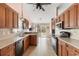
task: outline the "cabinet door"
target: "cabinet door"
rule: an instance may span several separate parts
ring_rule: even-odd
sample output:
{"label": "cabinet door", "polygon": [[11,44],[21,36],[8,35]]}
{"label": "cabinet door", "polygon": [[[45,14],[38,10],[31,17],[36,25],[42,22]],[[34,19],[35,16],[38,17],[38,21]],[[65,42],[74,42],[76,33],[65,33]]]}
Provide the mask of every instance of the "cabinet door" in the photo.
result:
{"label": "cabinet door", "polygon": [[29,45],[29,36],[25,38],[24,39],[24,52],[28,49]]}
{"label": "cabinet door", "polygon": [[69,15],[70,17],[70,12],[68,11],[67,10],[64,14],[64,28],[70,28],[70,18]]}
{"label": "cabinet door", "polygon": [[79,3],[77,6],[77,22],[76,20],[77,24],[77,28],[79,28]]}
{"label": "cabinet door", "polygon": [[14,56],[15,54],[15,46],[12,44],[2,49],[1,50],[1,56]]}
{"label": "cabinet door", "polygon": [[77,17],[76,12],[76,6],[74,5],[75,6],[71,6],[69,10],[70,14],[70,28],[76,28],[76,15]]}
{"label": "cabinet door", "polygon": [[0,7],[0,28],[5,28],[5,7],[1,6]]}
{"label": "cabinet door", "polygon": [[66,45],[68,45],[67,48],[67,55],[70,56],[75,56],[74,51],[74,47],[68,44]]}
{"label": "cabinet door", "polygon": [[15,12],[13,12],[13,28],[18,28],[18,14]]}
{"label": "cabinet door", "polygon": [[62,42],[62,45],[61,50],[62,56],[67,56],[67,52],[66,43],[64,42]]}
{"label": "cabinet door", "polygon": [[37,45],[37,35],[30,35],[29,39],[30,37],[30,45],[35,45],[33,46]]}
{"label": "cabinet door", "polygon": [[59,41],[58,46],[59,44],[58,48],[58,52],[59,56],[67,56],[67,52],[66,43],[60,40]]}
{"label": "cabinet door", "polygon": [[6,8],[6,28],[13,28],[13,22],[12,24],[13,20],[13,12],[9,9]]}

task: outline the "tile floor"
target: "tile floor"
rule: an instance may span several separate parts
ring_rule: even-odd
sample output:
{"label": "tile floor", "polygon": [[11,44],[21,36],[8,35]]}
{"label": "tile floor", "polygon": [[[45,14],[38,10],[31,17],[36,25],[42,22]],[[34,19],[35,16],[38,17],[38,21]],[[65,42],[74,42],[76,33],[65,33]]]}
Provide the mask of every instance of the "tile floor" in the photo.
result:
{"label": "tile floor", "polygon": [[48,36],[43,35],[39,37],[38,38],[38,42],[37,46],[30,46],[27,51],[22,55],[24,56],[56,56],[56,55],[52,47],[51,48],[50,38],[46,37]]}

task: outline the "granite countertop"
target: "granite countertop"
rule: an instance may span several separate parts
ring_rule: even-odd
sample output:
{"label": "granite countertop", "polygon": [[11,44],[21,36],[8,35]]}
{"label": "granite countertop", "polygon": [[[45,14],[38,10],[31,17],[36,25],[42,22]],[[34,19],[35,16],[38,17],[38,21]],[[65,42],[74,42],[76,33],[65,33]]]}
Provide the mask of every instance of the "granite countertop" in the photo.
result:
{"label": "granite countertop", "polygon": [[75,39],[69,38],[58,37],[58,39],[63,41],[73,46],[78,49],[79,49],[79,40]]}
{"label": "granite countertop", "polygon": [[15,42],[20,40],[30,35],[36,35],[36,33],[31,33],[33,34],[29,33],[31,34],[24,34],[22,37],[16,34],[6,35],[6,37],[1,37],[0,40],[0,49],[1,49],[11,44],[15,43]]}

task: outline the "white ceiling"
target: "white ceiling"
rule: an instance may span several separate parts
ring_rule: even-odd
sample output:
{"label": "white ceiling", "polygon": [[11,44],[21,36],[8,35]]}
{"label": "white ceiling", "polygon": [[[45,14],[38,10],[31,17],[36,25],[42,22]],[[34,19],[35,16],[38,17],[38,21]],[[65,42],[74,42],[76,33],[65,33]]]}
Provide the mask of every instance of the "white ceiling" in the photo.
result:
{"label": "white ceiling", "polygon": [[50,22],[51,18],[53,18],[55,16],[56,12],[54,11],[56,11],[56,7],[60,5],[61,4],[57,4],[55,3],[54,5],[54,3],[50,5],[43,5],[43,8],[46,10],[44,11],[37,9],[36,8],[34,5],[28,4],[24,4],[24,14],[26,18],[25,12],[26,13],[27,13],[28,16],[33,23],[43,23],[41,22],[46,23]]}
{"label": "white ceiling", "polygon": [[[45,11],[40,10],[36,9],[35,10],[35,6],[25,3],[23,5],[23,9],[24,17],[28,19],[30,22],[37,23],[49,23],[52,17],[53,18],[55,16],[56,12],[56,7],[63,4],[59,3],[53,3],[50,5],[43,6],[45,10]],[[21,16],[21,4],[19,3],[8,3],[8,5],[15,9]]]}

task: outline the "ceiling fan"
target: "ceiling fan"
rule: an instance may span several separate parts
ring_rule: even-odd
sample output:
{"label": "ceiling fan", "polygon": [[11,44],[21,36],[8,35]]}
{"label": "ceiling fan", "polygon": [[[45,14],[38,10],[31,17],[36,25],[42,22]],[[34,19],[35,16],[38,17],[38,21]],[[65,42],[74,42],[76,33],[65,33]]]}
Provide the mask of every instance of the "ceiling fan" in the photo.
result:
{"label": "ceiling fan", "polygon": [[36,9],[41,9],[39,10],[45,11],[44,7],[42,6],[45,5],[50,5],[52,3],[28,3],[31,4],[36,5]]}

